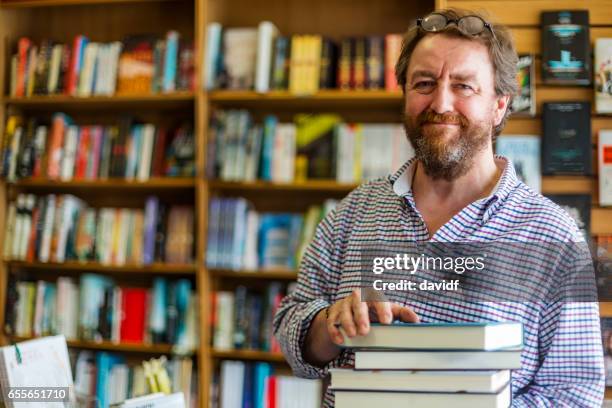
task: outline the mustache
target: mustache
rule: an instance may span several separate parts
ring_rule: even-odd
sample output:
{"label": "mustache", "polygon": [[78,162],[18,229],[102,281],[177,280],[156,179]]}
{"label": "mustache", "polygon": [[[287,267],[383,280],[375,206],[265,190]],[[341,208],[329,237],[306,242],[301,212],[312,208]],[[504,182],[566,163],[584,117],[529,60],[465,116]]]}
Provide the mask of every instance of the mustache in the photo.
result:
{"label": "mustache", "polygon": [[423,112],[417,116],[417,125],[420,126],[427,123],[444,124],[460,125],[462,127],[468,127],[468,120],[463,115],[456,113],[449,113],[439,114],[431,111],[427,111]]}

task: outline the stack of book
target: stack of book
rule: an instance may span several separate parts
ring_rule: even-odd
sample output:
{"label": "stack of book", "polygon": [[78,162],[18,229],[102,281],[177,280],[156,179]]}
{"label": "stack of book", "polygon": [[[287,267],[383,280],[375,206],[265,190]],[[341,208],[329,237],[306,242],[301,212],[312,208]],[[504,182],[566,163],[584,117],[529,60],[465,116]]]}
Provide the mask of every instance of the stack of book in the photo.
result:
{"label": "stack of book", "polygon": [[481,323],[430,323],[412,324],[398,323],[390,325],[373,324],[368,335],[349,338],[343,330],[344,346],[356,348],[354,369],[331,369],[331,387],[335,393],[335,407],[340,408],[355,408],[377,406],[409,406],[413,408],[452,407],[508,407],[511,402],[510,369],[519,369],[521,365],[521,351],[523,339],[522,324],[513,322],[485,322]]}

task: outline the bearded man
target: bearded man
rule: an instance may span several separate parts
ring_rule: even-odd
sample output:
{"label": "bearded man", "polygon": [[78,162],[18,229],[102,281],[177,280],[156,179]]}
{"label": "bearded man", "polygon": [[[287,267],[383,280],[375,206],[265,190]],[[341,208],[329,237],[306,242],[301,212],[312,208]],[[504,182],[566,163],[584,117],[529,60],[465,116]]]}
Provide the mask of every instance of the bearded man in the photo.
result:
{"label": "bearded man", "polygon": [[[404,94],[404,122],[406,133],[417,155],[392,176],[364,184],[351,193],[321,222],[300,266],[297,288],[285,298],[275,316],[274,329],[284,354],[297,376],[323,379],[331,368],[353,365],[355,353],[339,346],[344,341],[339,326],[350,337],[367,335],[372,320],[385,324],[397,319],[407,322],[519,321],[523,324],[524,340],[521,369],[512,373],[512,407],[599,407],[603,398],[604,376],[597,302],[485,302],[465,308],[453,302],[426,303],[422,302],[364,302],[359,287],[359,268],[352,268],[363,240],[452,243],[457,242],[573,242],[583,240],[573,220],[555,204],[532,190],[519,180],[510,161],[493,153],[494,138],[500,134],[508,117],[511,100],[517,89],[516,76],[517,55],[508,29],[488,22],[478,13],[455,9],[438,11],[418,20],[417,25],[406,33],[395,74]],[[327,389],[323,406],[334,406],[334,393]]]}

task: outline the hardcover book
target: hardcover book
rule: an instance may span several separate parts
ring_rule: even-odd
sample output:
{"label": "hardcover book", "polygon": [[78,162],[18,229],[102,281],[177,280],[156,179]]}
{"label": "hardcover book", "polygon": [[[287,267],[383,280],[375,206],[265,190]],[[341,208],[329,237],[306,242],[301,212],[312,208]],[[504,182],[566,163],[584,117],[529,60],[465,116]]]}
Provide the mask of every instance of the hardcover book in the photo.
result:
{"label": "hardcover book", "polygon": [[541,174],[540,170],[541,166],[540,159],[541,155],[540,148],[540,137],[536,135],[504,135],[497,138],[496,149],[497,154],[501,155],[509,159],[513,163],[516,173],[520,180],[537,192],[541,192]]}
{"label": "hardcover book", "polygon": [[548,84],[570,84],[589,85],[591,81],[591,71],[589,25],[589,10],[568,10],[566,11],[551,11],[542,13],[542,80]]}
{"label": "hardcover book", "polygon": [[606,378],[606,386],[612,386],[612,318],[601,318],[601,324],[602,338],[604,353],[604,358]]}
{"label": "hardcover book", "polygon": [[552,102],[543,104],[543,136],[542,173],[546,175],[564,174],[575,175],[590,175],[592,171],[591,167],[592,155],[590,109],[590,102]]}
{"label": "hardcover book", "polygon": [[612,113],[612,38],[598,38],[595,43],[595,61],[594,65],[595,75],[595,97],[596,111],[599,113]]}
{"label": "hardcover book", "polygon": [[547,195],[547,197],[563,208],[574,220],[580,230],[583,234],[586,240],[588,240],[590,236],[591,206],[591,196],[588,194],[557,194],[555,195]]}
{"label": "hardcover book", "polygon": [[517,66],[518,70],[517,76],[518,86],[519,86],[517,95],[513,98],[512,105],[512,111],[513,115],[530,116],[534,116],[536,113],[535,90],[535,60],[534,56],[530,54],[520,55]]}
{"label": "hardcover book", "polygon": [[605,130],[601,129],[599,133],[598,147],[599,181],[599,202],[601,206],[612,206],[612,130]]}

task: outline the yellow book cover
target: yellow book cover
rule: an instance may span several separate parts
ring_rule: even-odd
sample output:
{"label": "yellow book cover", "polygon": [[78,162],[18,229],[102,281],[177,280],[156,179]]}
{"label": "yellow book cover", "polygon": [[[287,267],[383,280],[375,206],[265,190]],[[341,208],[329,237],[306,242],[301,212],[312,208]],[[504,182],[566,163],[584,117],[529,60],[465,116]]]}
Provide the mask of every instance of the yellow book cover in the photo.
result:
{"label": "yellow book cover", "polygon": [[301,43],[301,35],[293,35],[291,38],[291,50],[289,70],[289,91],[293,94],[297,94],[299,90],[298,85],[298,59],[299,55],[298,54],[299,48],[298,48]]}

